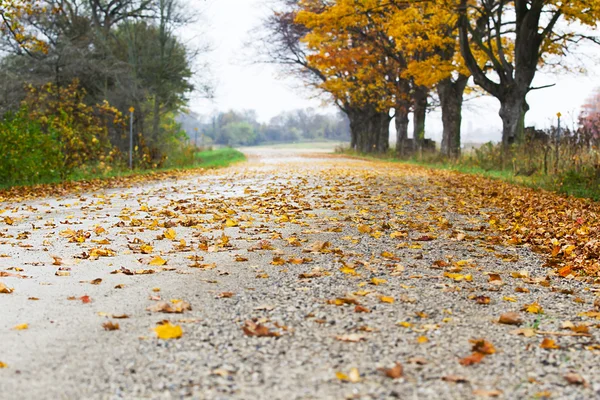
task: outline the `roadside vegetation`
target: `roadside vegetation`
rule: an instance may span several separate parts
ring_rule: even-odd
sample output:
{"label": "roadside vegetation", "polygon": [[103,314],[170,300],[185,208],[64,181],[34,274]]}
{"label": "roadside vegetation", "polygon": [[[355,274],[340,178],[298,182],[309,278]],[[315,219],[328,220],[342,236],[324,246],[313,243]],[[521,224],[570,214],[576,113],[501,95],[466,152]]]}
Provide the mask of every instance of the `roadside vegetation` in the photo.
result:
{"label": "roadside vegetation", "polygon": [[[208,51],[204,43],[194,48],[177,37],[177,31],[195,20],[192,10],[178,0],[135,1],[119,0],[108,2],[96,0],[74,1],[24,1],[2,0],[0,4],[0,50],[0,186],[26,185],[121,175],[131,170],[144,171],[195,166],[193,154],[197,151],[176,117],[187,109],[189,95],[209,96],[212,90],[209,73],[202,60]],[[128,165],[131,151],[132,165]]]}

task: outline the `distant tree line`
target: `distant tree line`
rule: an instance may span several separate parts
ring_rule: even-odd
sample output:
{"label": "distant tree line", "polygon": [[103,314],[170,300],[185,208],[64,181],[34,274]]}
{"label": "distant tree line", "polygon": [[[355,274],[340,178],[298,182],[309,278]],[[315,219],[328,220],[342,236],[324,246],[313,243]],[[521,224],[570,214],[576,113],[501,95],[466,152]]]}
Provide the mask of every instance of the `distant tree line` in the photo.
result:
{"label": "distant tree line", "polygon": [[274,117],[267,123],[258,123],[256,111],[252,110],[222,112],[211,117],[204,117],[194,114],[187,114],[180,116],[178,120],[192,141],[196,141],[196,128],[198,133],[198,144],[214,144],[234,146],[248,146],[272,143],[288,143],[292,142],[325,140],[338,141],[350,141],[350,124],[344,113],[330,114],[321,114],[310,108],[283,112]]}

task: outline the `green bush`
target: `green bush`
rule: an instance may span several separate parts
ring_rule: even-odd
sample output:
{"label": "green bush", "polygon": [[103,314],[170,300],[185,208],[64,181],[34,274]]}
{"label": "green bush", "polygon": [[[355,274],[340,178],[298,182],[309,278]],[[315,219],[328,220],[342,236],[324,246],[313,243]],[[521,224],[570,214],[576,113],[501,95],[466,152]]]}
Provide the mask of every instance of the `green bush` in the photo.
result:
{"label": "green bush", "polygon": [[60,151],[60,145],[52,133],[44,133],[40,124],[30,119],[28,108],[23,108],[16,113],[6,115],[4,119],[0,121],[0,163],[0,184],[4,185],[23,184],[32,184],[60,179],[62,173],[62,157]]}

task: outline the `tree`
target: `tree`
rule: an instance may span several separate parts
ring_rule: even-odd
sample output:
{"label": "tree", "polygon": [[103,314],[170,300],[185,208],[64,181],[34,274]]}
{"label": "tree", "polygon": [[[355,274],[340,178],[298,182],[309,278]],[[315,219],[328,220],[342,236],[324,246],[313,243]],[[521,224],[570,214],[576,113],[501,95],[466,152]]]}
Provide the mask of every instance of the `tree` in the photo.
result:
{"label": "tree", "polygon": [[[596,1],[522,0],[473,0],[450,1],[449,6],[453,8],[458,6],[460,17],[458,21],[461,50],[466,65],[473,76],[475,83],[500,101],[500,115],[503,124],[502,139],[504,151],[520,136],[524,126],[525,115],[529,108],[525,98],[529,92],[538,88],[532,87],[532,82],[539,67],[544,65],[550,58],[564,56],[578,43],[584,40],[598,41],[576,27],[595,27],[600,17],[600,3]],[[478,62],[475,52],[486,56],[485,64]]]}
{"label": "tree", "polygon": [[[280,64],[288,71],[298,75],[308,86],[330,94],[338,108],[349,117],[351,129],[351,147],[355,148],[359,147],[364,151],[385,151],[388,145],[389,127],[389,112],[378,110],[373,104],[367,105],[353,102],[353,98],[349,96],[344,96],[340,90],[332,90],[337,96],[330,91],[341,81],[342,76],[336,76],[335,72],[325,70],[315,62],[317,55],[309,49],[304,39],[314,29],[296,19],[300,11],[318,13],[324,10],[324,4],[319,0],[304,2],[297,0],[281,0],[280,7],[263,23],[263,29],[268,34],[256,41],[261,43],[260,53],[263,62],[268,62]],[[379,134],[370,135],[375,128]],[[387,118],[387,124],[383,122]]]}

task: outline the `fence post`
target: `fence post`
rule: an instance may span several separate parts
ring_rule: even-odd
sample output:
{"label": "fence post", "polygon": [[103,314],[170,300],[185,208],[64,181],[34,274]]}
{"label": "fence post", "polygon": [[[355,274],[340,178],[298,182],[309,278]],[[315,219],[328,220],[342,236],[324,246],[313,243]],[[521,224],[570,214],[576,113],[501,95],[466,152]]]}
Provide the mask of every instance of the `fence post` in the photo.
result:
{"label": "fence post", "polygon": [[132,170],[133,168],[133,120],[135,108],[134,107],[130,107],[129,109],[130,113],[130,127],[129,148],[129,169]]}

